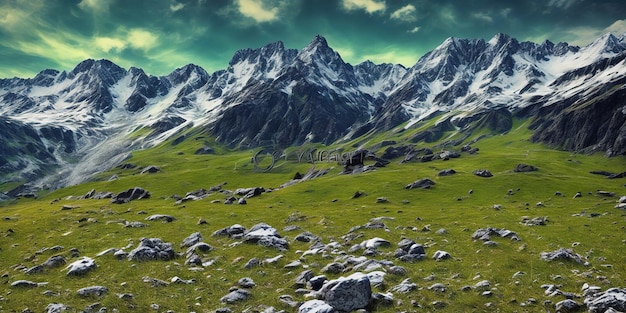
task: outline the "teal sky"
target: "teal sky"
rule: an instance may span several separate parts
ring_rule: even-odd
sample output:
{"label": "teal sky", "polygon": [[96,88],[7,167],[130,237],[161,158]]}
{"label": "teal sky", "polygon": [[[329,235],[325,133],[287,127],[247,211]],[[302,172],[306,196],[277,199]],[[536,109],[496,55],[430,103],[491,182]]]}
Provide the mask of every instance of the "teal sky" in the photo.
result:
{"label": "teal sky", "polygon": [[520,40],[541,42],[547,39],[555,42],[564,41],[581,46],[608,32],[619,34],[626,32],[626,1],[554,0],[521,1],[485,0],[278,0],[0,0],[0,77],[31,77],[45,68],[69,70],[86,58],[108,59],[126,68],[137,66],[154,75],[163,75],[189,63],[200,65],[209,72],[226,68],[234,51],[245,48],[256,48],[280,40],[289,48],[302,49],[317,33],[327,38],[329,45],[339,53],[345,61],[355,65],[368,59],[376,63],[399,63],[410,67],[426,52],[436,47],[448,37],[488,39],[500,31]]}

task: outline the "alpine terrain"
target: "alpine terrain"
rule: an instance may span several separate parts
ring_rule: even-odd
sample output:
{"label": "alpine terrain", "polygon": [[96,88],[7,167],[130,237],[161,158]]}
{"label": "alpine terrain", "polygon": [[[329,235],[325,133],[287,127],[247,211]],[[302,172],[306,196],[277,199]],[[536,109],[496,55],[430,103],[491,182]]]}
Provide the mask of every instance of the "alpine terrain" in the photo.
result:
{"label": "alpine terrain", "polygon": [[626,35],[606,34],[583,48],[566,44],[521,42],[504,34],[498,34],[489,40],[449,38],[409,68],[392,64],[375,64],[368,61],[355,65],[345,63],[322,36],[317,36],[302,50],[288,49],[280,41],[255,49],[243,49],[235,53],[226,69],[210,73],[191,63],[165,76],[153,76],[136,67],[125,69],[107,60],[85,60],[70,71],[43,70],[33,78],[0,78],[0,184],[20,185],[7,194],[13,196],[32,188],[57,188],[84,182],[98,173],[118,165],[136,150],[154,146],[191,128],[199,129],[225,146],[244,148],[267,146],[284,147],[314,143],[327,144],[394,129],[408,130],[421,121],[436,117],[436,122],[413,137],[414,142],[439,140],[444,131],[467,133],[478,123],[500,133],[510,131],[515,117],[530,118],[531,141],[544,143],[559,149],[588,153],[601,151],[608,157],[626,155]]}

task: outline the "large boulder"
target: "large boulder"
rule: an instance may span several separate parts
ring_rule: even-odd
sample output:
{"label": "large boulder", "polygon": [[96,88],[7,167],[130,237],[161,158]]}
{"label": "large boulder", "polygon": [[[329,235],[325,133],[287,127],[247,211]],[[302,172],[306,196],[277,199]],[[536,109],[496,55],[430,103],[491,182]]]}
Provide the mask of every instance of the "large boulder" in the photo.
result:
{"label": "large boulder", "polygon": [[609,312],[610,309],[620,312],[626,312],[626,288],[611,288],[603,292],[594,292],[594,288],[589,288],[584,292],[585,298],[584,303],[586,304],[588,309],[590,313],[596,313]]}
{"label": "large boulder", "polygon": [[347,277],[342,277],[335,280],[332,280],[325,284],[319,292],[321,299],[336,310],[342,312],[349,312],[351,311],[365,308],[369,303],[371,298],[372,292],[369,277],[362,273],[355,273]]}
{"label": "large boulder", "polygon": [[274,248],[283,251],[288,249],[289,245],[288,241],[281,237],[276,229],[267,224],[263,223],[259,223],[246,232],[243,237],[244,242],[258,244],[262,246]]}
{"label": "large boulder", "polygon": [[414,182],[405,186],[405,189],[418,189],[416,188],[423,189],[428,189],[434,186],[435,182],[430,179],[426,178],[425,179],[421,179],[417,180]]}
{"label": "large boulder", "polygon": [[113,196],[110,203],[118,204],[122,204],[127,203],[134,200],[150,198],[150,193],[142,188],[138,187],[135,187],[119,193]]}
{"label": "large boulder", "polygon": [[172,243],[167,243],[158,238],[142,238],[140,243],[138,247],[131,251],[128,255],[128,260],[143,261],[162,260],[166,261],[175,258],[176,254],[172,247]]}
{"label": "large boulder", "polygon": [[83,275],[87,273],[96,268],[96,264],[94,260],[88,257],[84,257],[68,265],[66,269],[68,270],[67,275]]}

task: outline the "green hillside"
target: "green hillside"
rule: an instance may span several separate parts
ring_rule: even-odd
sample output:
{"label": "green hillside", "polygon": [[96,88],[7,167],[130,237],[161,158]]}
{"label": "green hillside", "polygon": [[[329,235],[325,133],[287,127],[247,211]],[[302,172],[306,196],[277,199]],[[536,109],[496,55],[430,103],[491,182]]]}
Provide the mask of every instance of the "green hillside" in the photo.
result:
{"label": "green hillside", "polygon": [[[91,305],[128,312],[211,312],[226,306],[234,312],[263,312],[266,305],[288,312],[298,311],[280,302],[280,295],[290,295],[297,301],[309,300],[292,287],[298,274],[306,269],[332,279],[343,275],[322,273],[322,268],[342,255],[302,255],[312,244],[293,240],[304,230],[319,236],[323,245],[336,240],[347,254],[351,246],[378,236],[391,242],[391,247],[381,247],[372,259],[389,261],[406,269],[406,276],[386,274],[384,286],[372,291],[385,293],[408,277],[419,288],[406,294],[393,292],[393,305],[377,305],[375,312],[483,311],[494,312],[533,312],[554,311],[554,304],[565,299],[565,295],[548,296],[541,285],[554,284],[560,290],[580,295],[584,283],[603,288],[626,287],[626,210],[615,208],[619,197],[626,195],[626,178],[611,179],[589,172],[602,171],[617,173],[626,171],[626,158],[576,154],[529,142],[528,120],[516,120],[511,131],[500,136],[478,126],[471,134],[446,129],[434,143],[411,143],[411,138],[435,123],[433,119],[406,130],[396,129],[383,134],[368,134],[356,140],[327,147],[287,147],[269,171],[270,156],[261,152],[257,167],[251,160],[260,149],[227,149],[197,130],[189,130],[182,142],[171,140],[153,148],[135,152],[126,163],[137,165],[132,169],[115,168],[98,176],[94,181],[44,194],[37,199],[20,199],[0,207],[0,267],[1,277],[0,312],[42,311],[51,303],[63,303],[77,313]],[[394,140],[392,146],[409,145],[431,148],[435,153],[445,150],[459,151],[461,157],[427,162],[414,161],[400,164],[401,156],[386,166],[358,174],[341,174],[343,166],[324,157],[366,148],[381,156],[387,147],[380,143]],[[113,255],[94,256],[107,249],[126,247],[126,253],[135,248],[143,237],[163,239],[184,255],[182,240],[196,231],[216,250],[201,254],[203,261],[212,263],[203,267],[185,265],[185,255],[170,261],[141,261],[117,260]],[[290,243],[288,251],[237,242],[241,240],[212,236],[215,231],[238,223],[248,229],[261,222],[274,226]],[[222,189],[234,191],[238,188],[263,187],[269,192],[247,199],[247,205],[223,204],[228,194],[216,192],[203,199],[176,204],[176,195],[223,184]],[[67,276],[63,266],[27,276],[23,270],[42,263],[55,254],[66,256],[68,264],[84,256],[94,258],[98,268],[82,276]],[[109,200],[78,199],[92,190],[117,193],[138,186],[150,192],[151,198],[115,205]],[[428,257],[410,264],[393,257],[399,241],[406,237],[424,245]],[[231,305],[219,302],[242,277],[251,277],[256,284],[249,299]],[[502,228],[516,232],[521,241],[493,237],[494,247],[471,238],[476,230],[489,227]],[[566,247],[583,256],[590,266],[568,261],[543,261],[539,254]],[[312,168],[329,170],[326,175],[282,188],[278,187]],[[84,297],[77,295],[77,289],[96,285],[108,287],[106,295]],[[473,286],[481,280],[489,280],[492,295],[482,295],[480,290],[462,291],[463,286]],[[431,189],[404,189],[406,185],[427,177],[436,183]],[[349,230],[380,216],[386,228]],[[262,260],[283,255],[278,261],[247,269],[243,265],[252,258]],[[527,226],[522,223],[523,218],[547,217],[546,226]],[[152,214],[166,214],[177,218],[171,223],[144,220]],[[45,284],[31,288],[10,287],[13,282],[22,279]],[[436,262],[431,257],[436,250],[448,251],[453,258]],[[539,170],[526,173],[512,171],[519,163],[536,166]],[[315,148],[314,162],[298,161],[298,155]],[[484,178],[471,174],[476,169],[488,169],[494,177]],[[170,285],[153,287],[145,277],[168,281]],[[124,221],[146,223],[147,227],[135,228],[124,227]],[[214,154],[194,154],[203,146],[212,146]],[[446,285],[444,293],[427,288],[437,282]],[[465,143],[479,149],[475,154],[460,151]],[[140,172],[150,164],[161,169],[151,174]],[[297,259],[303,264],[293,270],[283,267]],[[437,176],[442,169],[455,169],[456,175]],[[175,277],[195,281],[189,284],[170,282]],[[299,226],[297,230],[284,230],[289,226]],[[364,251],[349,253],[359,257]],[[353,199],[357,191],[365,194]]]}

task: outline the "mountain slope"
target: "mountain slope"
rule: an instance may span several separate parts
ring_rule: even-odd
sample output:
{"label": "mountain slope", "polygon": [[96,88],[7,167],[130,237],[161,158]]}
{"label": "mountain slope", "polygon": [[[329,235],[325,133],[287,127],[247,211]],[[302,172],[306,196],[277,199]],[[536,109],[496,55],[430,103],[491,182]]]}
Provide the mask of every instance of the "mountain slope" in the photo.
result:
{"label": "mountain slope", "polygon": [[626,36],[604,35],[582,49],[565,44],[521,42],[504,34],[498,34],[489,40],[449,38],[408,69],[398,65],[366,62],[353,66],[344,62],[323,37],[317,36],[302,50],[286,49],[281,41],[256,49],[244,49],[236,52],[226,69],[210,73],[191,63],[165,76],[152,76],[137,68],[124,69],[106,60],[85,60],[69,71],[44,70],[32,79],[0,79],[0,115],[7,119],[11,135],[5,135],[0,146],[1,183],[26,181],[55,188],[79,183],[127,158],[133,150],[153,146],[189,128],[200,127],[217,140],[231,147],[286,146],[314,143],[330,144],[336,141],[358,137],[366,133],[389,130],[401,125],[406,129],[431,116],[440,115],[450,128],[470,132],[470,121],[498,118],[494,131],[506,131],[513,115],[535,118],[533,140],[576,151],[603,151],[609,156],[626,154],[623,87],[626,74]]}

